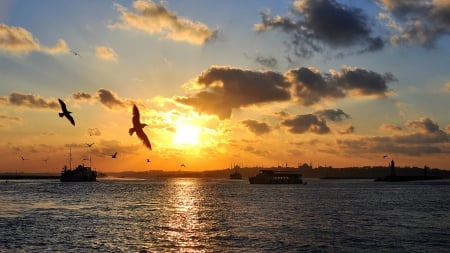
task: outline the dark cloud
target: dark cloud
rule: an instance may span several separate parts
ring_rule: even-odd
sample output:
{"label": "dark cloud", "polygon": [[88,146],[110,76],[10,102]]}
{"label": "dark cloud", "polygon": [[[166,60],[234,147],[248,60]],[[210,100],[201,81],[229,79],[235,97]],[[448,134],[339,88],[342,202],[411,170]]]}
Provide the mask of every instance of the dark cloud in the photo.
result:
{"label": "dark cloud", "polygon": [[300,104],[307,106],[315,104],[319,102],[323,98],[341,98],[345,96],[345,92],[336,84],[330,75],[326,75],[322,76],[318,71],[314,71],[308,68],[300,67],[302,68],[295,69],[288,71],[287,75],[289,79],[293,84],[295,88],[295,94]]}
{"label": "dark cloud", "polygon": [[354,90],[364,95],[384,95],[388,90],[386,83],[391,82],[398,81],[393,74],[389,73],[382,75],[378,73],[360,68],[355,68],[343,67],[341,73],[337,73],[335,77],[338,85],[339,86],[347,90]]}
{"label": "dark cloud", "polygon": [[421,130],[422,132],[429,133],[434,133],[440,130],[438,125],[437,122],[425,117],[415,121],[408,121],[406,126]]}
{"label": "dark cloud", "polygon": [[333,71],[327,74],[323,74],[312,68],[301,67],[297,69],[292,69],[284,74],[271,71],[254,71],[228,67],[212,67],[199,75],[196,80],[197,93],[188,97],[178,97],[175,101],[194,107],[198,112],[217,115],[221,119],[230,118],[233,109],[254,105],[260,105],[264,103],[286,101],[290,99],[292,91],[296,100],[303,106],[309,106],[319,103],[322,99],[343,98],[349,96],[375,96],[383,97],[387,95],[388,90],[387,83],[397,80],[391,73],[381,74],[359,68],[342,67],[341,72]]}
{"label": "dark cloud", "polygon": [[[395,44],[397,44],[403,41],[417,43],[425,47],[433,47],[437,39],[450,35],[450,2],[445,0],[437,1],[426,0],[418,1],[392,0],[381,0],[383,8],[387,11],[387,16],[391,15],[395,20],[395,26],[393,26],[397,32],[390,40]],[[391,25],[394,22],[390,21]]]}
{"label": "dark cloud", "polygon": [[435,122],[427,118],[424,118],[419,120],[406,122],[408,123],[406,124],[420,131],[410,134],[399,134],[391,136],[387,136],[365,137],[354,140],[338,140],[337,143],[339,147],[349,152],[358,153],[382,153],[403,154],[413,156],[417,156],[425,154],[443,154],[450,153],[448,146],[450,138],[448,134],[441,130],[439,128]]}
{"label": "dark cloud", "polygon": [[93,98],[92,95],[89,94],[84,92],[77,92],[73,94],[72,93],[72,97],[76,100],[89,100]]}
{"label": "dark cloud", "polygon": [[116,94],[108,90],[104,89],[99,89],[97,92],[97,97],[101,104],[110,109],[118,108],[122,108],[128,106],[128,103],[127,103],[119,98]]}
{"label": "dark cloud", "polygon": [[295,134],[300,134],[308,132],[319,134],[326,134],[330,132],[330,128],[326,125],[326,120],[322,119],[316,115],[312,114],[306,114],[304,115],[297,115],[296,117],[282,121],[282,125],[290,128],[289,131]]}
{"label": "dark cloud", "polygon": [[339,133],[342,134],[349,134],[354,133],[355,129],[355,127],[353,126],[349,126],[345,128],[340,130]]}
{"label": "dark cloud", "polygon": [[191,97],[175,99],[181,103],[195,107],[198,112],[218,115],[220,119],[230,118],[232,109],[256,104],[260,104],[277,101],[285,101],[290,99],[289,84],[283,75],[270,71],[260,72],[227,67],[212,67],[204,72],[197,78],[197,82],[204,90]]}
{"label": "dark cloud", "polygon": [[57,109],[60,107],[58,102],[55,100],[46,99],[42,98],[38,95],[27,94],[23,94],[14,92],[9,95],[9,96],[8,100],[10,104],[16,106],[29,108],[34,109]]}
{"label": "dark cloud", "polygon": [[295,54],[300,57],[310,57],[313,53],[323,51],[325,46],[333,49],[342,48],[344,49],[355,46],[359,48],[356,52],[380,51],[384,46],[384,42],[380,37],[372,36],[372,27],[369,23],[369,19],[361,9],[348,6],[341,4],[334,0],[298,0],[294,2],[293,13],[295,17],[283,17],[279,16],[271,17],[266,13],[262,13],[262,23],[255,25],[255,29],[260,32],[275,29],[279,29],[289,34],[291,38],[289,45],[291,45]]}
{"label": "dark cloud", "polygon": [[288,78],[293,84],[295,88],[295,94],[300,104],[307,106],[318,103],[321,99],[328,98],[342,98],[348,96],[350,91],[357,94],[350,94],[351,95],[360,95],[365,96],[370,95],[385,96],[388,91],[387,83],[390,82],[396,81],[396,79],[390,72],[383,75],[378,73],[360,68],[355,68],[343,67],[339,73],[334,71],[328,74],[324,74],[312,69],[302,67],[300,68],[291,70],[286,74]]}
{"label": "dark cloud", "polygon": [[334,109],[327,109],[325,110],[321,110],[314,113],[322,118],[325,118],[330,120],[333,121],[341,121],[345,119],[350,118],[350,116],[340,109],[332,110]]}
{"label": "dark cloud", "polygon": [[269,125],[263,122],[259,122],[255,120],[244,120],[246,121],[242,121],[242,122],[250,131],[256,135],[261,135],[267,133],[271,132],[269,131],[271,130]]}
{"label": "dark cloud", "polygon": [[276,58],[268,56],[269,57],[261,56],[257,56],[255,59],[256,62],[262,66],[267,68],[270,69],[275,69],[277,66],[278,62]]}

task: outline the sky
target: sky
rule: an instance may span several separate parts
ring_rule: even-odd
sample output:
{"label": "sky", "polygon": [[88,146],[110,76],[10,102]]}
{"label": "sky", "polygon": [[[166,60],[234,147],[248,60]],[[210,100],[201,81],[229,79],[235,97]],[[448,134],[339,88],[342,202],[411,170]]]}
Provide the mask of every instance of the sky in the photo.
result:
{"label": "sky", "polygon": [[[332,0],[160,1],[141,0],[131,1],[31,1],[0,0],[0,172],[57,172],[72,159],[72,166],[83,163],[101,171],[188,170],[198,171],[228,168],[232,166],[297,166],[304,163],[317,167],[387,166],[392,159],[400,166],[426,166],[450,170],[450,70],[450,0]],[[144,129],[152,145],[151,151],[134,135],[130,136],[133,104],[139,108],[141,122],[148,124]],[[75,120],[75,127],[65,118],[57,117],[61,111],[58,98],[62,99]],[[117,158],[110,157],[117,151]]]}

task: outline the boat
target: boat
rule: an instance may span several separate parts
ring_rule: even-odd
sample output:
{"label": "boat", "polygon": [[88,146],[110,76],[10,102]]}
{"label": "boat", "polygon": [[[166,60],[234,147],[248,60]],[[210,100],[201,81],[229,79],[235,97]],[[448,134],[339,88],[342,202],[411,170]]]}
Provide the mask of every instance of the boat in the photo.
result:
{"label": "boat", "polygon": [[232,179],[242,179],[242,175],[239,171],[238,173],[238,169],[241,168],[237,165],[235,166],[234,167],[234,172],[229,175],[229,178]]}
{"label": "boat", "polygon": [[230,174],[230,179],[242,179],[242,174],[237,171],[234,171],[236,172]]}
{"label": "boat", "polygon": [[65,166],[61,174],[60,181],[63,182],[75,182],[92,181],[96,181],[97,173],[94,169],[93,171],[90,167],[87,167],[83,165],[79,165],[74,169],[70,169]]}
{"label": "boat", "polygon": [[[91,167],[84,166],[84,164],[80,164],[74,169],[71,168],[72,160],[71,148],[70,146],[69,157],[69,161],[70,167],[64,166],[64,167],[61,173],[60,180],[62,182],[81,182],[96,181],[97,176],[97,172],[96,171],[91,169]],[[89,159],[91,165],[91,160],[89,157]]]}
{"label": "boat", "polygon": [[302,174],[289,171],[264,170],[261,170],[260,173],[252,177],[249,177],[249,180],[250,184],[303,184],[302,178]]}

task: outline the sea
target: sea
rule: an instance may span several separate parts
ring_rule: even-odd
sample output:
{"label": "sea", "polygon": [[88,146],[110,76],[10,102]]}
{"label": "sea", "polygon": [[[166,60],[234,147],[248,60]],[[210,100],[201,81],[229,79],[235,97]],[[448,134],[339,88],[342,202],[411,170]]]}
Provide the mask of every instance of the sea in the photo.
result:
{"label": "sea", "polygon": [[60,182],[56,180],[12,180],[0,182],[0,252],[434,252],[450,252],[450,180],[404,182],[375,182],[371,180],[335,180],[305,179],[306,185],[255,185],[243,180],[187,178],[147,179],[146,180],[100,179],[96,182]]}

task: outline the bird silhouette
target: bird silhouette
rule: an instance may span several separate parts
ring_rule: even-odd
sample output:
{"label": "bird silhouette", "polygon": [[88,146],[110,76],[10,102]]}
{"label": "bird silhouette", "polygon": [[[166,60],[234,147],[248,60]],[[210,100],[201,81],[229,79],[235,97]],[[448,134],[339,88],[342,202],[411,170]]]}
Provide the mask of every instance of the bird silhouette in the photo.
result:
{"label": "bird silhouette", "polygon": [[110,157],[114,158],[117,158],[117,152],[116,152]]}
{"label": "bird silhouette", "polygon": [[61,117],[65,117],[64,116],[70,121],[73,126],[75,126],[75,122],[72,116],[70,114],[73,112],[68,111],[65,103],[60,99],[57,100],[59,101],[61,108],[62,112],[59,113],[60,118]]}
{"label": "bird silhouette", "polygon": [[150,163],[150,159],[147,159],[147,163]]}
{"label": "bird silhouette", "polygon": [[81,56],[78,52],[71,50],[69,51],[76,56],[81,57]]}
{"label": "bird silhouette", "polygon": [[87,143],[85,144],[89,147],[91,147],[95,144],[93,143]]}
{"label": "bird silhouette", "polygon": [[143,129],[148,124],[141,123],[140,120],[140,116],[138,108],[137,109],[136,105],[133,105],[133,115],[132,119],[133,127],[129,129],[129,131],[130,137],[135,132],[139,139],[141,139],[144,145],[151,150],[152,150],[152,148],[150,142],[148,138],[144,132]]}
{"label": "bird silhouette", "polygon": [[42,161],[46,163],[47,163],[47,162],[49,158],[44,159]]}
{"label": "bird silhouette", "polygon": [[181,164],[180,166],[182,167],[186,167],[185,164]]}
{"label": "bird silhouette", "polygon": [[388,156],[388,155],[384,155],[383,158],[389,157]]}
{"label": "bird silhouette", "polygon": [[21,155],[21,159],[24,161],[25,160],[29,160],[27,159],[22,156]]}

